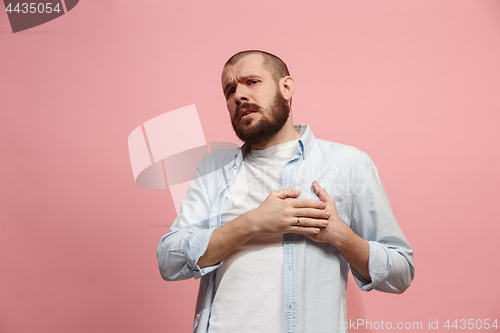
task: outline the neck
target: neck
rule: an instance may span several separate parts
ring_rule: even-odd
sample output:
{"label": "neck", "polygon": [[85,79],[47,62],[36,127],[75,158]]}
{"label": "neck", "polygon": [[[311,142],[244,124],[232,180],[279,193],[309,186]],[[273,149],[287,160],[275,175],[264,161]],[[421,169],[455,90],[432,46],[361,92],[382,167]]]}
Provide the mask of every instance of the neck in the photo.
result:
{"label": "neck", "polygon": [[269,140],[260,144],[256,145],[252,145],[250,146],[252,150],[260,150],[268,148],[277,145],[291,141],[299,139],[301,136],[295,129],[290,117],[281,130],[277,133]]}

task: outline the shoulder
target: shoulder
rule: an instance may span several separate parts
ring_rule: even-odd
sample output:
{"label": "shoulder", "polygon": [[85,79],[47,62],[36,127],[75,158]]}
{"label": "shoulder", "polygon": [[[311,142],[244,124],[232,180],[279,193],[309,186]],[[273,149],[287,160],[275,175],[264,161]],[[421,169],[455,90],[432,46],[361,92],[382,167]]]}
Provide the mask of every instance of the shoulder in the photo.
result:
{"label": "shoulder", "polygon": [[362,165],[371,164],[371,160],[368,154],[362,151],[355,147],[347,145],[320,139],[315,139],[315,143],[313,148],[314,153],[319,154],[323,157],[350,164]]}
{"label": "shoulder", "polygon": [[240,148],[232,148],[230,149],[220,149],[209,152],[197,167],[210,172],[220,169],[229,164],[233,163],[240,152]]}

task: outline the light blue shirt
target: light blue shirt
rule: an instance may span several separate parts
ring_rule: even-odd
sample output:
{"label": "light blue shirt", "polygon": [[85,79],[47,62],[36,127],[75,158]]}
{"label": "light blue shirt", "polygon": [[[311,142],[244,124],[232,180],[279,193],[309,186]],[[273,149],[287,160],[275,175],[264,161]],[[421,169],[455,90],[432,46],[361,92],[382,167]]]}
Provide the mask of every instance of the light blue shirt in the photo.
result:
{"label": "light blue shirt", "polygon": [[[388,200],[376,169],[369,156],[353,147],[316,139],[307,125],[296,125],[296,130],[302,135],[298,142],[298,152],[285,166],[282,173],[282,188],[297,189],[301,191],[298,198],[319,200],[312,188],[312,183],[315,179],[330,195],[335,201],[339,218],[369,243],[369,272],[371,279],[370,284],[352,269],[352,273],[360,289],[366,291],[374,289],[385,292],[402,293],[410,284],[415,273],[412,262],[413,252],[395,220]],[[221,214],[225,200],[240,200],[231,195],[231,187],[235,178],[245,172],[244,156],[250,147],[245,145],[240,149],[220,150],[209,153],[197,167],[196,174],[182,203],[181,212],[173,223],[168,234],[161,238],[157,251],[160,273],[165,280],[178,280],[201,277],[193,333],[207,333],[214,291],[215,270],[222,264],[201,268],[196,264],[206,250],[213,230],[221,225]],[[332,244],[318,243],[298,234],[284,234],[283,238],[285,303],[285,333],[347,332],[346,298],[345,294],[349,264]]]}

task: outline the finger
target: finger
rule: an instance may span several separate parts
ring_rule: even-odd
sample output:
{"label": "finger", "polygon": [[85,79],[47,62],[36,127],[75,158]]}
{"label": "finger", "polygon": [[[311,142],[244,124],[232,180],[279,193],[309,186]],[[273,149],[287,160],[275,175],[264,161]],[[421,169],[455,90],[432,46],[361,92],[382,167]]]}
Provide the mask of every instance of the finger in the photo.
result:
{"label": "finger", "polygon": [[303,236],[310,235],[314,235],[319,233],[320,232],[320,228],[310,227],[293,227],[288,231],[291,233],[305,235]]}
{"label": "finger", "polygon": [[296,199],[291,201],[292,207],[295,208],[307,208],[320,209],[324,209],[327,205],[323,202],[318,200],[306,199]]}
{"label": "finger", "polygon": [[296,225],[297,227],[308,228],[314,227],[315,228],[323,228],[327,226],[328,225],[328,221],[324,219],[318,219],[310,218],[300,217],[299,223],[298,225],[296,220],[293,224],[294,228]]}
{"label": "finger", "polygon": [[294,210],[294,216],[298,216],[307,218],[324,219],[328,219],[331,215],[331,213],[322,209],[303,208],[299,208]]}
{"label": "finger", "polygon": [[321,201],[326,202],[333,201],[333,200],[326,190],[322,187],[321,187],[317,181],[314,181],[312,184],[313,188],[315,192],[321,200]]}
{"label": "finger", "polygon": [[297,197],[300,193],[300,191],[298,190],[292,190],[287,188],[279,191],[274,192],[277,197],[283,199],[290,197]]}

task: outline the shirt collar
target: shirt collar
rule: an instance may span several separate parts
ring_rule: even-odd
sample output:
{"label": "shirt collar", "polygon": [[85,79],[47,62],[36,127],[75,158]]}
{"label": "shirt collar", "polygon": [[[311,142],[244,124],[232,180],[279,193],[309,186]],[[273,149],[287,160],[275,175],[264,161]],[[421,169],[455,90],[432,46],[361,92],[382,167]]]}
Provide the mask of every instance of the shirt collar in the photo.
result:
{"label": "shirt collar", "polygon": [[308,156],[314,142],[315,138],[308,124],[300,124],[294,126],[296,130],[300,135],[301,133],[301,137],[299,140],[299,151],[304,159]]}
{"label": "shirt collar", "polygon": [[[302,136],[298,141],[299,148],[299,152],[304,160],[308,156],[313,144],[315,138],[308,124],[300,124],[298,125],[294,125],[295,130]],[[241,163],[244,157],[250,149],[250,144],[245,143],[239,150],[235,158],[235,162],[232,167],[242,164]]]}

